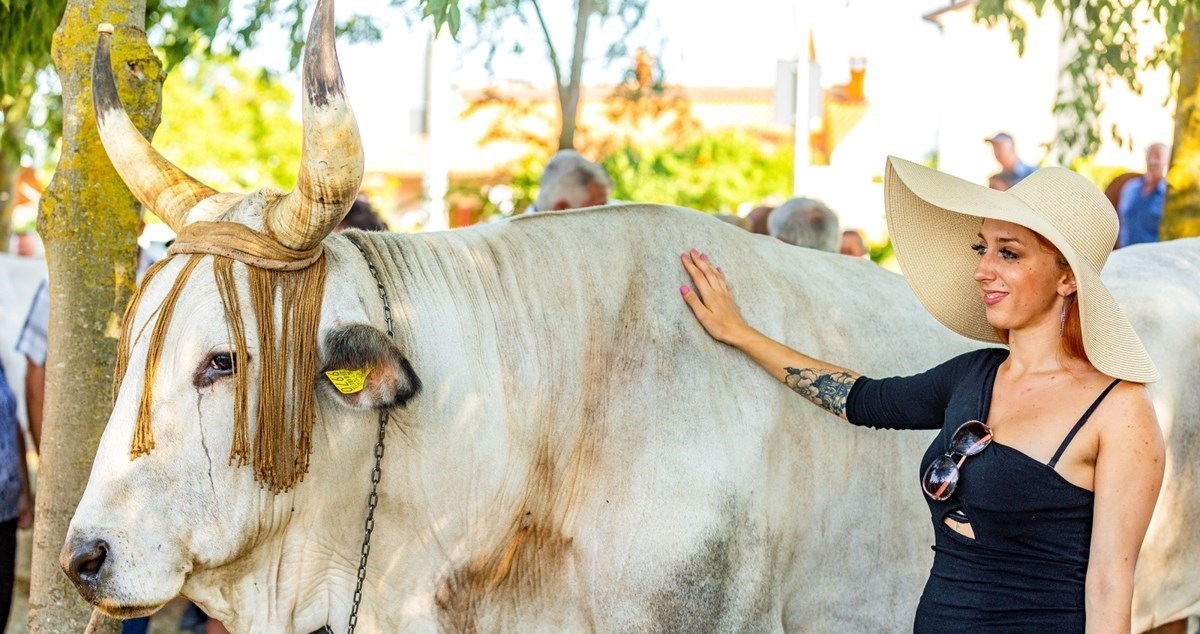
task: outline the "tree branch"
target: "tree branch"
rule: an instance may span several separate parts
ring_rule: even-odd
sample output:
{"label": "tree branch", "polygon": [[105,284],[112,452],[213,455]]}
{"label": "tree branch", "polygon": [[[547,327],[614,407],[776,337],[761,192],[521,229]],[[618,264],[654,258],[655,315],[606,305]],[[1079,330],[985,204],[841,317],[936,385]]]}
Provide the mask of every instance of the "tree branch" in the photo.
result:
{"label": "tree branch", "polygon": [[541,10],[538,0],[530,0],[533,6],[540,27],[542,31],[555,77],[556,89],[559,95],[560,103],[564,101],[562,74],[557,54]]}

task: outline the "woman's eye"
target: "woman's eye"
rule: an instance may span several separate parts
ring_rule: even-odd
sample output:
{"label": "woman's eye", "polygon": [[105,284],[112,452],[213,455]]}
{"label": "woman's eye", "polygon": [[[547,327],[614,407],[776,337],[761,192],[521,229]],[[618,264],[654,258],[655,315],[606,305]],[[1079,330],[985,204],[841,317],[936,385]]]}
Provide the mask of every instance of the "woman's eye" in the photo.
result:
{"label": "woman's eye", "polygon": [[230,353],[219,353],[212,356],[210,362],[210,368],[221,373],[233,373],[236,367],[236,363],[234,355]]}
{"label": "woman's eye", "polygon": [[1007,261],[1015,261],[1018,257],[1016,253],[1006,248],[1000,250],[1001,257]]}
{"label": "woman's eye", "polygon": [[971,249],[981,256],[986,253],[986,246],[982,244],[975,244],[971,246]]}

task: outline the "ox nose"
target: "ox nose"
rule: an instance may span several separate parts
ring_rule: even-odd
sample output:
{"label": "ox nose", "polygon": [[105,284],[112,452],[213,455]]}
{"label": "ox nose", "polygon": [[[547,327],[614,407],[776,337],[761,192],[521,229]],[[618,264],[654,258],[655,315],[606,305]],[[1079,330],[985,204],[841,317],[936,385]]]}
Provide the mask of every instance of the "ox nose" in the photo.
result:
{"label": "ox nose", "polygon": [[69,546],[65,548],[60,559],[60,564],[68,576],[86,596],[93,588],[100,576],[109,551],[108,543],[100,539],[94,539],[83,543],[73,548]]}

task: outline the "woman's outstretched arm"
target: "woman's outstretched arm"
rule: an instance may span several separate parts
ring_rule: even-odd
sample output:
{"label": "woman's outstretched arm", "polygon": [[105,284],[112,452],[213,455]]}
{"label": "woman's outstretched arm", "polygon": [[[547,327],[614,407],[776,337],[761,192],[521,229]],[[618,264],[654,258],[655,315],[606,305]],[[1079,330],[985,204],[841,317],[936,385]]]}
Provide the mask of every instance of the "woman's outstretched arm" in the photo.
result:
{"label": "woman's outstretched arm", "polygon": [[805,398],[833,414],[846,418],[846,403],[851,387],[860,374],[804,355],[764,335],[747,324],[736,304],[722,270],[711,263],[706,255],[693,249],[680,257],[695,287],[694,291],[687,286],[682,286],[680,292],[702,327],[715,339],[742,351],[774,377]]}

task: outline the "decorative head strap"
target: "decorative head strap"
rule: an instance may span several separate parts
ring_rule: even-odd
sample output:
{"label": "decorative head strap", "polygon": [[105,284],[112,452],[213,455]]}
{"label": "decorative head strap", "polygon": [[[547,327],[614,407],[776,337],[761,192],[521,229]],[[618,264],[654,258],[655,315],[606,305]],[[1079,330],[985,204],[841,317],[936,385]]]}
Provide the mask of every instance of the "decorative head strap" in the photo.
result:
{"label": "decorative head strap", "polygon": [[278,271],[294,271],[307,268],[323,254],[323,245],[319,243],[310,249],[301,251],[286,247],[270,236],[237,223],[200,221],[188,224],[178,232],[176,240],[168,250],[168,255],[183,254],[206,254],[226,257],[254,268]]}

